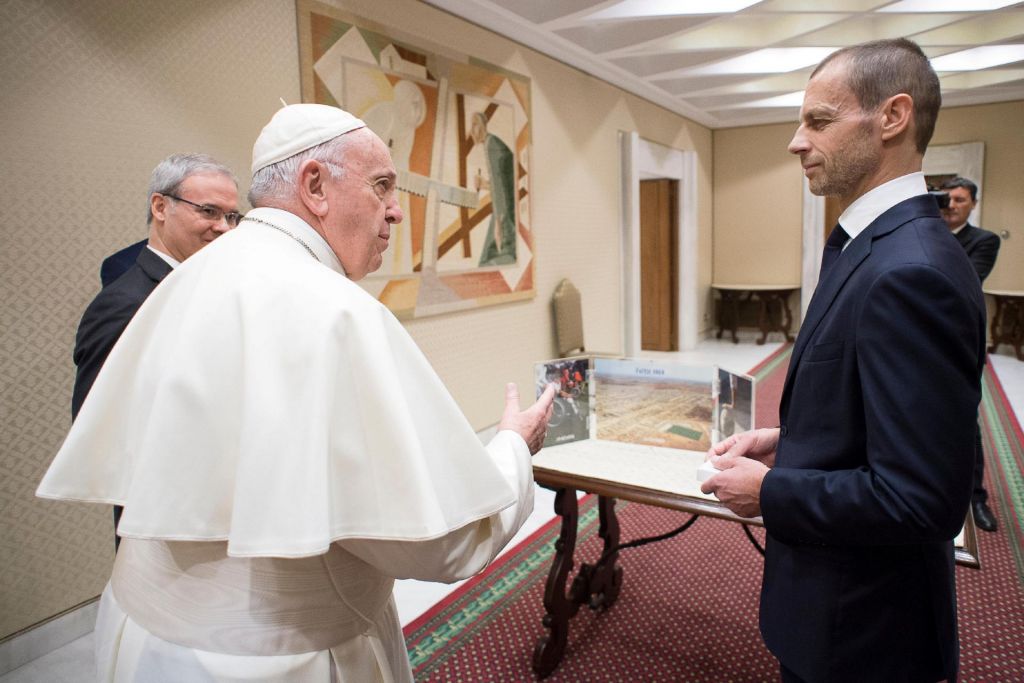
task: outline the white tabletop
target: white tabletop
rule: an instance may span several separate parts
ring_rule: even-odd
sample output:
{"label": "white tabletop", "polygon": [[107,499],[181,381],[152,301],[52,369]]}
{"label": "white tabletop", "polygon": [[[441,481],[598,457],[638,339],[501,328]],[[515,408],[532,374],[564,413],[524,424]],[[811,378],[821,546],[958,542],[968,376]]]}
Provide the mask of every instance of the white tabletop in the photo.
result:
{"label": "white tabletop", "polygon": [[634,443],[589,439],[545,448],[534,456],[532,465],[585,477],[620,483],[673,494],[715,500],[714,496],[707,495],[700,492],[700,484],[697,479],[697,469],[706,456],[704,452],[650,446]]}
{"label": "white tabletop", "polygon": [[[716,497],[701,492],[696,470],[705,459],[704,452],[650,446],[634,443],[587,439],[542,449],[533,457],[533,466],[548,470],[552,470],[590,479],[596,479],[701,500],[718,502]],[[965,530],[961,529],[954,541],[955,548],[963,549],[965,545]],[[761,517],[750,520],[735,520],[762,524]],[[970,555],[976,555],[976,548]]]}

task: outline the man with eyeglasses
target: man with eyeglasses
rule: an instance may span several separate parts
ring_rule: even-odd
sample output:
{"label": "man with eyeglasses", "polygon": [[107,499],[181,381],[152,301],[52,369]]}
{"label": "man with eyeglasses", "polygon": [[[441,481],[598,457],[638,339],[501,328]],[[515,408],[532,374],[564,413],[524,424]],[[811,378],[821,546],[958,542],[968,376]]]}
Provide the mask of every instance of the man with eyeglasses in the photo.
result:
{"label": "man with eyeglasses", "polygon": [[171,270],[214,239],[239,223],[237,180],[231,170],[205,154],[175,154],[161,161],[153,171],[150,179],[147,221],[149,228],[148,248],[142,250],[131,268],[99,293],[86,310],[78,329],[73,357],[77,370],[72,402],[72,417],[76,416],[108,354],[142,303]]}
{"label": "man with eyeglasses", "polygon": [[[161,161],[152,172],[149,185],[147,222],[149,226],[148,246],[141,249],[134,263],[125,273],[103,288],[86,309],[78,329],[73,357],[77,370],[72,399],[72,419],[76,417],[108,355],[141,305],[170,271],[207,244],[239,223],[237,180],[231,170],[205,154],[175,154]],[[115,508],[115,526],[120,518],[120,508]]]}
{"label": "man with eyeglasses", "polygon": [[[105,258],[101,265],[100,272],[101,286],[105,287],[113,282],[130,269],[135,263],[141,251],[146,247],[148,240],[143,239],[124,248]],[[230,212],[224,215],[228,227],[235,227],[241,219],[241,214],[234,212]],[[210,206],[196,206],[206,212],[219,222],[216,216],[222,213],[218,208]],[[180,201],[187,201],[173,195],[167,195]],[[214,214],[209,212],[219,212]]]}

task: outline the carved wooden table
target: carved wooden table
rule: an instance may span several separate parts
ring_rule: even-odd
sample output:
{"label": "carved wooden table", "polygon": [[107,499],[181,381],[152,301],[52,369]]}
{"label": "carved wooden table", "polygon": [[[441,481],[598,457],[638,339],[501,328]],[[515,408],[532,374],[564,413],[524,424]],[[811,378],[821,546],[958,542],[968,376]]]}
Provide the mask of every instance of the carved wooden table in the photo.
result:
{"label": "carved wooden table", "polygon": [[710,285],[719,293],[721,304],[719,312],[719,329],[716,336],[720,340],[726,328],[730,330],[733,342],[738,343],[736,331],[739,324],[739,305],[741,301],[749,301],[755,298],[759,301],[758,316],[758,326],[762,333],[761,338],[756,341],[757,345],[764,344],[770,332],[781,332],[788,343],[793,341],[791,329],[793,318],[788,301],[791,294],[800,289],[800,285],[714,284]]}
{"label": "carved wooden table", "polygon": [[[746,519],[733,514],[713,497],[700,493],[696,473],[705,453],[608,441],[586,440],[543,449],[533,459],[533,469],[536,483],[556,491],[554,510],[561,518],[561,528],[545,587],[543,624],[548,631],[534,648],[533,671],[543,679],[558,666],[566,650],[570,621],[584,603],[594,610],[607,610],[617,601],[623,580],[623,569],[617,563],[619,550],[627,545],[620,543],[620,529],[615,513],[616,498],[690,513],[690,519],[677,530],[648,540],[659,540],[684,530],[703,515],[741,523],[750,540],[758,545],[746,525],[763,526],[762,518]],[[578,517],[577,490],[598,494],[599,536],[603,542],[602,553],[595,563],[582,563],[570,584],[569,577],[574,567]],[[954,543],[957,563],[979,568],[975,528],[969,512],[964,528]]]}
{"label": "carved wooden table", "polygon": [[996,307],[990,328],[991,344],[988,349],[990,353],[995,352],[999,344],[1007,344],[1013,347],[1018,360],[1024,360],[1022,349],[1024,345],[1024,291],[985,290],[986,294],[990,295],[995,299]]}

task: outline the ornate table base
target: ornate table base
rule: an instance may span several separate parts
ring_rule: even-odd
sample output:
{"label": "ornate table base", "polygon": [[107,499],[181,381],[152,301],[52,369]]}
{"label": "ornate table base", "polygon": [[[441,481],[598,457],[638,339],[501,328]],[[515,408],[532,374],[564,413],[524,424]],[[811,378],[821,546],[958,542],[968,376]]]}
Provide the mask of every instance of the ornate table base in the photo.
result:
{"label": "ornate table base", "polygon": [[[647,449],[647,463],[653,458],[659,462],[658,475],[669,480],[691,482],[692,494],[680,489],[672,491],[650,487],[628,462],[636,453],[636,445],[585,440],[544,449],[534,457],[533,466],[536,484],[555,492],[554,510],[561,518],[561,526],[545,587],[543,624],[546,630],[534,649],[533,671],[542,678],[550,675],[559,664],[567,648],[570,621],[584,604],[595,610],[609,609],[616,603],[623,584],[623,569],[617,564],[620,553],[628,548],[667,539],[682,533],[703,516],[740,523],[758,551],[762,550],[746,525],[761,526],[762,520],[737,517],[719,502],[700,494],[695,473],[704,453],[671,449]],[[666,533],[620,543],[620,530],[615,508],[618,499],[642,505],[650,505],[686,514],[690,517],[677,528]],[[582,563],[573,578],[579,511],[577,491],[598,495],[599,535],[603,542],[600,559],[593,563]],[[978,567],[977,540],[972,517],[968,515],[963,532],[954,544],[957,564]],[[655,457],[662,451],[671,451],[671,458],[661,460]]]}
{"label": "ornate table base", "polygon": [[544,604],[546,612],[543,622],[549,633],[541,638],[534,650],[533,669],[542,678],[550,674],[560,662],[566,648],[569,620],[575,616],[581,604],[585,603],[593,610],[610,608],[616,602],[622,583],[622,568],[617,565],[618,554],[619,526],[614,511],[615,499],[599,495],[599,536],[604,542],[601,558],[594,564],[582,564],[567,593],[565,589],[569,573],[573,567],[578,521],[578,504],[575,489],[561,488],[556,491],[555,510],[562,519],[560,536],[555,543],[555,554],[545,587]]}

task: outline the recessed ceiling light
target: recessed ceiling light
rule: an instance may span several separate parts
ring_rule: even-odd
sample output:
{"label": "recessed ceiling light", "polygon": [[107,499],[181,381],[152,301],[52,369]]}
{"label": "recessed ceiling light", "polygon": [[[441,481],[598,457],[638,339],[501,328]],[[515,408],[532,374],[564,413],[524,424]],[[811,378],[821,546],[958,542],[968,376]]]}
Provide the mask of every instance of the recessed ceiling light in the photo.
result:
{"label": "recessed ceiling light", "polygon": [[1014,4],[1020,0],[902,0],[875,10],[879,12],[933,13],[940,12],[975,12],[999,9]]}
{"label": "recessed ceiling light", "polygon": [[587,16],[587,19],[619,19],[704,14],[726,14],[739,11],[756,3],[761,0],[623,0],[623,1]]}
{"label": "recessed ceiling light", "polygon": [[982,46],[936,57],[930,60],[934,71],[973,71],[1015,62],[1024,61],[1024,45],[1018,44],[1010,44],[1008,45],[1000,45]]}
{"label": "recessed ceiling light", "polygon": [[711,64],[685,70],[686,75],[756,74],[761,73],[784,73],[815,65],[838,48],[834,47],[799,47],[797,48],[766,48]]}

